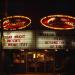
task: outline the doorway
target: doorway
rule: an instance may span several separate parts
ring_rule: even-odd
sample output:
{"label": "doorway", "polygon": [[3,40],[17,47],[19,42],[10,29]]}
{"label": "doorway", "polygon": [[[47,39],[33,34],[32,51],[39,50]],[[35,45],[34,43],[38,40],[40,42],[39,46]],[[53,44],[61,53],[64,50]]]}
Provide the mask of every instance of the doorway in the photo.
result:
{"label": "doorway", "polygon": [[34,50],[32,51],[24,50],[14,50],[14,52],[13,50],[11,54],[7,53],[12,56],[8,57],[10,60],[11,58],[10,66],[9,64],[10,68],[8,68],[12,71],[10,72],[17,73],[27,73],[31,72],[36,73],[41,72],[39,73],[46,72],[53,73],[54,71],[55,65],[54,52],[52,52],[48,50],[36,50],[38,51]]}

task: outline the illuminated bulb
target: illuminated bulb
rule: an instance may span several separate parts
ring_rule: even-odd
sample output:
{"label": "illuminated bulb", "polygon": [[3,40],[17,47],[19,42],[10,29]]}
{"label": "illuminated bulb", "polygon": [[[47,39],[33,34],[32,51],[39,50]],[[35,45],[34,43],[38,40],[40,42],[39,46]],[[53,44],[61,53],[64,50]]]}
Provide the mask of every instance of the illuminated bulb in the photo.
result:
{"label": "illuminated bulb", "polygon": [[21,63],[24,63],[24,60],[21,60]]}
{"label": "illuminated bulb", "polygon": [[41,55],[42,59],[44,56],[45,55]]}
{"label": "illuminated bulb", "polygon": [[59,50],[55,49],[56,52]]}
{"label": "illuminated bulb", "polygon": [[48,24],[50,21],[54,21],[55,19],[56,18],[52,18],[48,20]]}
{"label": "illuminated bulb", "polygon": [[47,52],[49,50],[43,50]]}
{"label": "illuminated bulb", "polygon": [[36,54],[33,54],[33,58],[36,58]]}
{"label": "illuminated bulb", "polygon": [[23,51],[25,50],[20,50]]}
{"label": "illuminated bulb", "polygon": [[40,54],[37,54],[37,58],[41,57],[40,56]]}

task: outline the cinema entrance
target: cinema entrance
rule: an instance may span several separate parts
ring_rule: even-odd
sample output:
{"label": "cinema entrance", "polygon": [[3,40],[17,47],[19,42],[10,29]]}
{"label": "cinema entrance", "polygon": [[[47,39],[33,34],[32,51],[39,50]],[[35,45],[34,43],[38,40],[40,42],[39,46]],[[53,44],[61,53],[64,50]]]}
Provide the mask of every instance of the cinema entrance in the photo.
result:
{"label": "cinema entrance", "polygon": [[32,51],[24,50],[15,50],[10,53],[10,51],[5,51],[5,54],[7,54],[5,57],[5,71],[13,73],[28,73],[32,72],[36,73],[41,72],[48,72],[51,73],[49,72],[53,73],[54,72],[55,64],[54,65],[55,62],[54,55],[53,51],[45,50],[36,50],[38,51],[34,50]]}

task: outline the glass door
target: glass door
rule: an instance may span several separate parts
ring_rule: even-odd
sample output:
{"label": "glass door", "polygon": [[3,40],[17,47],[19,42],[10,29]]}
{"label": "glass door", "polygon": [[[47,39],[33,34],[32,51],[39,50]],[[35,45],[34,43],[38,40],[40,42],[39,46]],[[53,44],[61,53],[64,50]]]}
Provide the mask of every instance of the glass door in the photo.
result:
{"label": "glass door", "polygon": [[52,52],[47,50],[43,51],[45,50],[40,51],[42,50],[38,51],[33,52],[35,51],[32,52],[28,52],[27,55],[27,59],[26,57],[27,61],[27,72],[52,72],[53,74],[55,67],[55,61],[54,52]]}
{"label": "glass door", "polygon": [[37,64],[36,62],[37,66],[36,69],[37,67],[37,72],[44,72],[45,70],[45,61],[44,63],[45,59],[45,54],[42,52],[37,52],[36,56],[37,60]]}
{"label": "glass door", "polygon": [[26,64],[27,68],[27,72],[36,72],[36,66],[37,68],[36,61],[36,52],[27,52],[26,59],[27,60]]}
{"label": "glass door", "polygon": [[39,73],[48,72],[46,73],[50,72],[48,73],[52,72],[53,74],[55,67],[55,61],[54,52],[47,51],[41,50],[43,51],[37,51],[33,52],[35,51],[31,52],[27,52],[27,58],[26,56],[27,62],[27,72],[41,72]]}
{"label": "glass door", "polygon": [[53,73],[55,69],[55,58],[54,51],[49,50],[45,50],[45,72],[49,72]]}

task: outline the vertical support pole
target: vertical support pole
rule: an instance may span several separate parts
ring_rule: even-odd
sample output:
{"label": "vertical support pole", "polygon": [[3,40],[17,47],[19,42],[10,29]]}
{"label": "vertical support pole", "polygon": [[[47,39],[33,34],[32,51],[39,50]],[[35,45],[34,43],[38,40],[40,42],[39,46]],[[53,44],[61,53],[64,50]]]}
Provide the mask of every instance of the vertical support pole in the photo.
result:
{"label": "vertical support pole", "polygon": [[8,12],[8,0],[5,0],[5,12],[4,14],[7,18]]}

